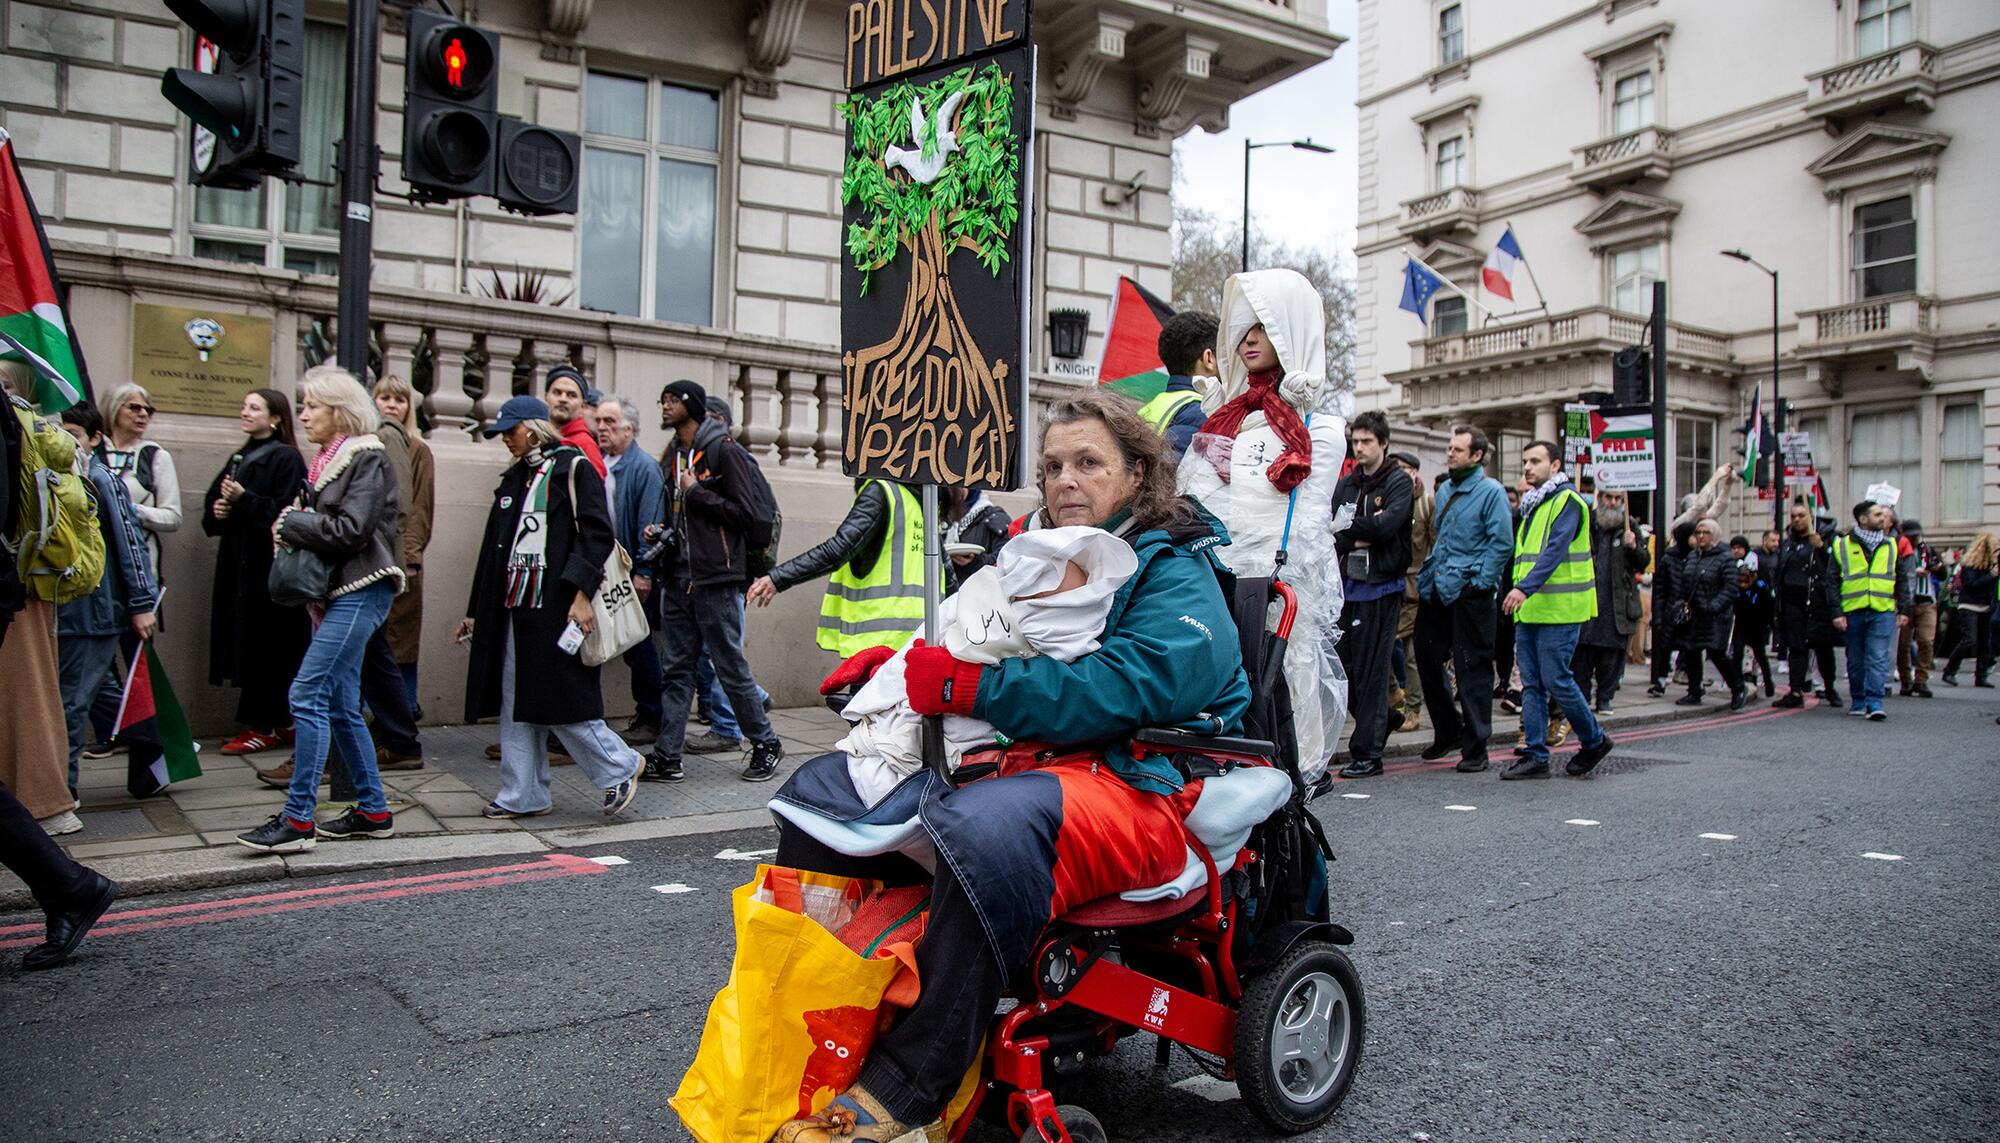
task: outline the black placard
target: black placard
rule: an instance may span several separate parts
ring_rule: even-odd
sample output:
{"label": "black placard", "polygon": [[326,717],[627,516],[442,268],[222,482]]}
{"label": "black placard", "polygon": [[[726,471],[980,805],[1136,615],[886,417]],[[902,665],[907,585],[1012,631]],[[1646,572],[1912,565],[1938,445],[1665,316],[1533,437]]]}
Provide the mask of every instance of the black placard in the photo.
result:
{"label": "black placard", "polygon": [[1031,0],[852,0],[846,15],[846,84],[850,91],[930,70],[947,68],[984,53],[1029,45]]}
{"label": "black placard", "polygon": [[1021,484],[1021,424],[1025,388],[1027,271],[1034,56],[1022,26],[1022,47],[949,68],[917,72],[899,81],[850,96],[845,106],[849,142],[841,187],[846,239],[842,268],[843,398],[843,468],[848,474],[916,484],[1009,489]]}

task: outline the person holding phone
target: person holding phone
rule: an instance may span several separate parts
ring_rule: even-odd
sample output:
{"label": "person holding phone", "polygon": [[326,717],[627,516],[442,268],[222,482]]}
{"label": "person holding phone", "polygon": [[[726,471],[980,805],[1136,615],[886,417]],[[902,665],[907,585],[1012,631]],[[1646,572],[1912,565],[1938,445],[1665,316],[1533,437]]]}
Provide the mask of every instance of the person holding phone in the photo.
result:
{"label": "person holding phone", "polygon": [[1341,564],[1344,603],[1339,620],[1343,635],[1336,646],[1349,682],[1349,703],[1353,721],[1348,764],[1339,772],[1342,778],[1355,779],[1380,775],[1388,731],[1391,656],[1403,603],[1404,579],[1411,563],[1414,486],[1401,468],[1388,460],[1389,426],[1381,413],[1370,410],[1356,416],[1350,426],[1351,452],[1357,465],[1338,482],[1332,499],[1336,521],[1345,515],[1351,522],[1334,537]]}

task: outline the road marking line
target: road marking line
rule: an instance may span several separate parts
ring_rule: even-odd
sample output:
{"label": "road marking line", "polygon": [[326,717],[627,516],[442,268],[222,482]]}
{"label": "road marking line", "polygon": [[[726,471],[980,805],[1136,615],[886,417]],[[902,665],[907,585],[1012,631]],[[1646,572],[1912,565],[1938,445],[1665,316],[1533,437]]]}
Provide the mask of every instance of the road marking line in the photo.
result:
{"label": "road marking line", "polygon": [[1464,812],[1471,812],[1476,810],[1476,806],[1460,804],[1451,804],[1444,807],[1447,811]]}
{"label": "road marking line", "polygon": [[1361,793],[1345,793],[1340,796],[1345,799],[1358,800],[1368,800],[1372,795]]}
{"label": "road marking line", "polygon": [[1564,824],[1576,826],[1597,826],[1601,824],[1599,820],[1576,818],[1565,820]]}
{"label": "road marking line", "polygon": [[1870,851],[1860,855],[1864,858],[1885,861],[1901,861],[1905,858],[1901,855]]}
{"label": "road marking line", "polygon": [[1196,1075],[1172,1084],[1172,1087],[1195,1094],[1214,1102],[1227,1102],[1240,1099],[1240,1090],[1235,1082],[1219,1079],[1205,1075]]}
{"label": "road marking line", "polygon": [[592,862],[607,867],[629,864],[629,860],[618,856],[600,856],[586,859]]}
{"label": "road marking line", "polygon": [[1698,835],[1701,839],[1725,841],[1730,841],[1737,840],[1737,835],[1715,832],[1709,832]]}
{"label": "road marking line", "polygon": [[732,848],[728,848],[714,855],[714,859],[721,860],[748,861],[758,861],[765,857],[774,856],[779,851],[775,848],[742,851]]}
{"label": "road marking line", "polygon": [[676,882],[652,886],[653,891],[663,894],[678,894],[689,893],[699,891],[695,887]]}

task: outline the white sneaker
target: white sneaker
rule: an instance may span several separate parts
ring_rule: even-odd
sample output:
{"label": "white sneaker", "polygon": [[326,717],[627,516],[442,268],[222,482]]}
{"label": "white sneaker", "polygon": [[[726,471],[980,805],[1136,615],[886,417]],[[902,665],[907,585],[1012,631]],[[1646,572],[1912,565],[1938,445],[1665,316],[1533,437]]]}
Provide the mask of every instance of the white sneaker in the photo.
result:
{"label": "white sneaker", "polygon": [[38,820],[49,836],[61,836],[82,831],[85,825],[73,810],[67,810]]}

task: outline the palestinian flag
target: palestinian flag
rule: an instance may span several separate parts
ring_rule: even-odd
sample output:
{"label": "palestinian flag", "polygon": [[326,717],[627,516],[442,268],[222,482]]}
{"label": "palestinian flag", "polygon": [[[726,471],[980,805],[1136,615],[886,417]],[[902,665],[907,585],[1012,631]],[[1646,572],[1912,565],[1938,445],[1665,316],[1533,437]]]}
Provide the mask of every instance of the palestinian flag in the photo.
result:
{"label": "palestinian flag", "polygon": [[1120,276],[1098,376],[1099,383],[1142,404],[1163,392],[1170,377],[1158,353],[1158,341],[1164,321],[1174,314],[1174,310],[1131,279]]}
{"label": "palestinian flag", "polygon": [[171,782],[198,777],[201,773],[188,723],[157,656],[152,640],[142,641],[142,653],[134,656],[117,722],[117,738],[128,746],[128,793],[143,799],[162,793]]}
{"label": "palestinian flag", "polygon": [[1763,416],[1761,412],[1761,388],[1753,390],[1753,399],[1745,429],[1744,462],[1741,475],[1747,488],[1755,488],[1758,483],[1757,473],[1761,454]]}
{"label": "palestinian flag", "polygon": [[64,309],[63,298],[45,232],[19,168],[10,136],[0,127],[0,336],[0,356],[27,360],[37,375],[36,403],[44,414],[54,415],[90,397],[90,388],[82,355]]}

